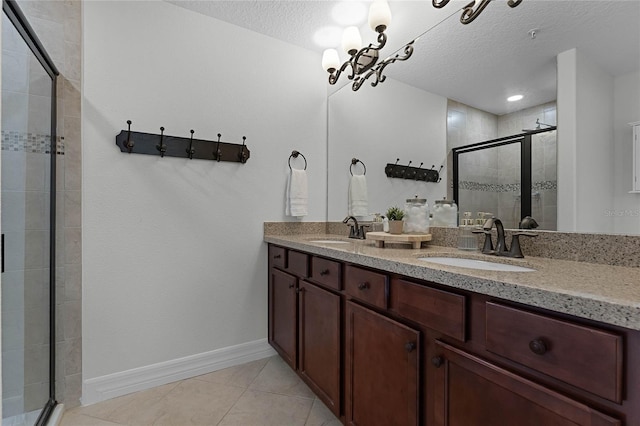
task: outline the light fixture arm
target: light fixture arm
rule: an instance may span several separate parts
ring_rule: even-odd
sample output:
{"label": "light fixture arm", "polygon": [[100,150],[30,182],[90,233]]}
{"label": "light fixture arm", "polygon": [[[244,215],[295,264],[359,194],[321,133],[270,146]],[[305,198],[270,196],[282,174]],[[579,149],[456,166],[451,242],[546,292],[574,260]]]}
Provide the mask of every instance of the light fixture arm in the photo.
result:
{"label": "light fixture arm", "polygon": [[[465,6],[464,6],[462,14],[459,21],[463,24],[468,24],[474,21],[482,12],[492,0],[474,0]],[[442,8],[448,4],[451,0],[432,0],[432,5],[437,8]],[[514,8],[520,4],[523,0],[508,0],[507,3],[509,7]]]}
{"label": "light fixture arm", "polygon": [[[329,83],[333,85],[336,83],[342,73],[349,67],[352,68],[348,77],[351,81],[355,79],[354,86],[359,79],[361,75],[369,70],[376,65],[379,55],[379,51],[386,45],[387,37],[384,32],[379,32],[377,39],[378,45],[369,44],[369,46],[363,48],[351,55],[350,59],[344,62],[339,69],[329,73]],[[357,88],[352,89],[357,91]]]}
{"label": "light fixture arm", "polygon": [[369,71],[364,77],[358,77],[354,83],[352,88],[354,91],[358,90],[363,83],[371,76],[375,76],[375,79],[371,82],[371,86],[375,87],[386,80],[386,77],[383,72],[387,65],[394,63],[397,61],[405,61],[410,58],[414,50],[413,46],[414,40],[405,45],[403,49],[403,55],[397,54],[393,57],[380,62],[379,62],[377,66]]}

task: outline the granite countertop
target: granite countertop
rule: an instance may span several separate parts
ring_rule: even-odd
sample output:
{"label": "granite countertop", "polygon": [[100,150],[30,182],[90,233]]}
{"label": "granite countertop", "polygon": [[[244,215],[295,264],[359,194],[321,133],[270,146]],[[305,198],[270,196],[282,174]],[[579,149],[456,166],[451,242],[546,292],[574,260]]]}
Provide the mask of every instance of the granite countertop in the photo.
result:
{"label": "granite countertop", "polygon": [[[465,252],[454,248],[429,245],[420,249],[411,249],[406,246],[399,248],[376,248],[371,241],[349,239],[339,235],[315,234],[294,235],[265,235],[264,241],[326,257],[470,291],[631,329],[640,331],[640,268],[607,265],[534,257],[515,259],[484,255],[477,252]],[[536,270],[532,272],[513,272],[491,271],[441,265],[418,260],[418,258],[429,256],[464,257],[528,267]],[[317,243],[312,240],[346,240],[347,244]]]}

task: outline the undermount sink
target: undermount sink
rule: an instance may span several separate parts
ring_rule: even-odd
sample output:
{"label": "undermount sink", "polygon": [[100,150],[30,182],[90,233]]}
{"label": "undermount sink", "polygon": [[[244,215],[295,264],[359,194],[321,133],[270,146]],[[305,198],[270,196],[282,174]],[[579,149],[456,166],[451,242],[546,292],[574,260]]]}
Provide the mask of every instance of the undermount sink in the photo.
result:
{"label": "undermount sink", "polygon": [[319,239],[317,240],[309,240],[310,243],[333,244],[347,244],[350,242],[339,240],[325,240]]}
{"label": "undermount sink", "polygon": [[465,258],[449,257],[422,257],[417,259],[419,260],[444,265],[473,269],[493,271],[516,272],[532,272],[536,270],[527,267],[481,260]]}

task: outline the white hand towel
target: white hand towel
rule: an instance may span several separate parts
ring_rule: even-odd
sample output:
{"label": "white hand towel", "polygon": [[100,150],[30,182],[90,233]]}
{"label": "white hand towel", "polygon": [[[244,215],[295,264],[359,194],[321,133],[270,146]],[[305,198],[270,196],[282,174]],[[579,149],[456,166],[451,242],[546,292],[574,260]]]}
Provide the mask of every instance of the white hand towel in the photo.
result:
{"label": "white hand towel", "polygon": [[307,175],[305,170],[292,169],[287,181],[286,196],[286,209],[285,214],[291,216],[298,217],[308,215],[308,190]]}
{"label": "white hand towel", "polygon": [[349,188],[349,215],[354,216],[368,216],[368,199],[366,179],[364,175],[355,175],[351,177]]}

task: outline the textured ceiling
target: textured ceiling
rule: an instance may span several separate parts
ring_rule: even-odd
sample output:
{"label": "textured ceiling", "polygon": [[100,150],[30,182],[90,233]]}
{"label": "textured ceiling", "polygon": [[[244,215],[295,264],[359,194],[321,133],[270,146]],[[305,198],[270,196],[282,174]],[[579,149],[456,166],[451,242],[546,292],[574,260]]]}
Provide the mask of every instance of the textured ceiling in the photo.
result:
{"label": "textured ceiling", "polygon": [[[389,1],[394,17],[388,31],[389,41],[382,54],[388,56],[408,42],[426,31],[415,44],[414,56],[407,61],[387,66],[387,76],[414,86],[496,114],[501,114],[554,100],[556,91],[556,54],[572,48],[577,48],[615,77],[640,69],[640,0],[615,0],[611,1],[589,0],[524,0],[517,8],[508,8],[506,0],[493,1],[472,24],[461,25],[457,10],[468,1],[454,1],[442,9],[434,9],[428,0],[415,1]],[[335,25],[331,19],[331,8],[338,2],[301,0],[267,1],[191,1],[173,0],[173,4],[318,52],[318,63],[323,49],[313,43],[313,33],[325,25]],[[373,32],[365,25],[360,29],[365,42],[372,42]],[[507,103],[505,98],[515,93],[522,93],[526,98],[516,103]],[[538,28],[535,39],[531,39],[527,31]],[[376,90],[367,85],[359,90]]]}

